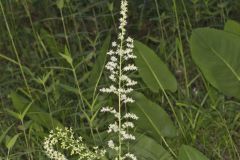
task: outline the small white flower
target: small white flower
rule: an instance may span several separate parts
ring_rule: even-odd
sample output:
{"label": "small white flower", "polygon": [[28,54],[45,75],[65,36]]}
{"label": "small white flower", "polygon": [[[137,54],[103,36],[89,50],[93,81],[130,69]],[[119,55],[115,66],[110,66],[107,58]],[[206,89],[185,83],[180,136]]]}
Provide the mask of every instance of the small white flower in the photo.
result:
{"label": "small white flower", "polygon": [[125,159],[129,158],[133,160],[137,160],[137,158],[134,154],[128,153],[126,155],[125,153],[124,159]]}
{"label": "small white flower", "polygon": [[112,50],[111,50],[106,53],[109,55],[114,55],[116,53]]}
{"label": "small white flower", "polygon": [[130,134],[123,130],[120,132],[122,137],[121,139],[124,140],[135,140],[136,139],[134,135]]}
{"label": "small white flower", "polygon": [[114,144],[113,140],[109,140],[108,143],[108,147],[112,149],[114,149],[115,148],[115,144]]}
{"label": "small white flower", "polygon": [[112,47],[116,47],[117,45],[117,44],[114,40],[112,43]]}
{"label": "small white flower", "polygon": [[109,77],[109,79],[110,79],[114,82],[116,82],[116,78],[115,75],[111,74]]}
{"label": "small white flower", "polygon": [[122,69],[125,71],[132,71],[137,70],[137,67],[136,66],[132,64],[128,64],[128,66],[126,66]]}
{"label": "small white flower", "polygon": [[101,107],[103,108],[99,111],[102,112],[111,112],[112,110],[112,108],[108,107]]}
{"label": "small white flower", "polygon": [[126,113],[124,116],[125,119],[129,119],[138,120],[139,118],[136,114],[132,113]]}
{"label": "small white flower", "polygon": [[108,131],[107,132],[109,133],[114,132],[118,132],[119,130],[119,128],[116,122],[114,124],[110,124],[108,127]]}
{"label": "small white flower", "polygon": [[124,122],[122,125],[122,126],[124,129],[129,128],[134,128],[134,124],[131,122]]}
{"label": "small white flower", "polygon": [[118,59],[116,57],[112,56],[111,57],[111,61],[116,62]]}
{"label": "small white flower", "polygon": [[126,40],[127,42],[132,43],[133,43],[133,39],[130,37],[129,36]]}
{"label": "small white flower", "polygon": [[101,92],[106,93],[116,93],[117,90],[115,86],[112,85],[108,88],[104,88],[100,89]]}

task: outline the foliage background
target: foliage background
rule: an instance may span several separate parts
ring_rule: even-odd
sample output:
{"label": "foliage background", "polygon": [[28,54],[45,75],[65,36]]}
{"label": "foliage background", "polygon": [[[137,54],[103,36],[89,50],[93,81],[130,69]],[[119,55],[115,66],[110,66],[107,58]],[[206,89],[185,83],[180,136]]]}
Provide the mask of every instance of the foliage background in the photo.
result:
{"label": "foliage background", "polygon": [[[92,98],[90,92],[94,87],[89,85],[88,80],[100,49],[107,35],[111,34],[113,39],[115,38],[119,7],[119,1],[101,0],[66,0],[62,9],[57,8],[56,1],[48,0],[1,0],[16,50],[15,51],[4,20],[3,10],[0,14],[0,115],[0,133],[4,132],[9,126],[14,125],[7,134],[10,137],[22,132],[22,124],[6,109],[16,110],[12,102],[15,90],[25,98],[29,98],[26,88],[21,71],[21,66],[24,71],[29,88],[36,102],[41,109],[48,113],[48,103],[50,103],[54,117],[64,125],[73,126],[76,131],[81,133],[82,129],[75,117],[81,116],[75,110],[78,99],[74,93],[74,79],[71,72],[66,69],[68,64],[59,56],[59,52],[63,53],[66,45],[69,49],[75,63],[79,82],[87,100]],[[183,126],[187,139],[180,136],[174,139],[169,139],[172,148],[177,151],[181,144],[188,144],[197,148],[211,159],[217,159],[232,160],[236,159],[240,149],[239,137],[240,125],[239,102],[231,97],[225,97],[207,83],[192,60],[189,48],[189,38],[193,29],[199,27],[212,27],[222,29],[225,22],[229,19],[240,21],[240,0],[130,0],[129,5],[129,20],[128,31],[131,36],[149,46],[168,66],[177,79],[178,83],[178,91],[169,95]],[[36,126],[30,117],[26,117],[25,128],[26,126],[30,152],[38,159],[45,159],[41,145],[42,139],[49,131],[46,126]],[[157,94],[151,93],[142,82],[138,89],[153,101],[161,105],[169,114],[175,123],[175,118],[164,97],[161,93]],[[21,146],[25,145],[24,135],[20,135],[11,152],[12,159],[21,159],[28,152]],[[35,80],[49,73],[51,75],[44,87]],[[4,158],[7,154],[4,138],[0,145],[0,155]],[[21,62],[20,64],[16,57],[16,51]]]}

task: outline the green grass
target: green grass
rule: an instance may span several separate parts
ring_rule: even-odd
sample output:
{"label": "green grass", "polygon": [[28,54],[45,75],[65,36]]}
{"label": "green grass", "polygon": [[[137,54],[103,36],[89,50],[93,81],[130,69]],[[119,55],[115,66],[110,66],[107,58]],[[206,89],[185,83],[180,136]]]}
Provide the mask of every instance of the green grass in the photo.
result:
{"label": "green grass", "polygon": [[[48,133],[52,125],[47,127],[39,124],[27,115],[22,121],[13,116],[8,110],[16,111],[20,102],[16,105],[12,103],[11,92],[16,92],[23,97],[34,102],[34,108],[37,104],[41,110],[49,114],[50,118],[56,119],[66,126],[72,126],[77,133],[82,133],[89,143],[105,144],[102,142],[91,141],[92,137],[97,136],[104,124],[98,125],[102,120],[94,119],[89,127],[83,127],[87,120],[86,115],[80,115],[81,109],[91,108],[88,114],[93,117],[97,107],[101,106],[106,97],[97,94],[92,95],[95,86],[89,86],[87,81],[104,41],[110,33],[114,39],[116,35],[116,27],[119,14],[119,1],[95,0],[74,0],[67,2],[61,10],[57,8],[55,1],[47,0],[1,0],[0,21],[0,124],[0,157],[12,159],[46,159],[42,146],[42,140]],[[224,96],[213,88],[204,78],[192,60],[189,47],[189,39],[192,29],[199,27],[208,27],[223,28],[224,22],[228,19],[240,20],[240,5],[239,0],[154,0],[150,1],[142,0],[131,0],[129,7],[129,23],[128,27],[129,33],[133,38],[143,42],[153,49],[165,62],[178,80],[178,89],[177,93],[153,94],[143,85],[140,89],[153,101],[161,105],[169,114],[177,127],[179,132],[177,138],[167,138],[168,146],[176,153],[182,144],[189,144],[200,150],[212,160],[240,160],[240,102],[233,98]],[[65,53],[65,46],[69,49],[74,64],[69,65],[59,53]],[[5,141],[20,133],[19,138],[8,153]],[[11,126],[9,130],[1,142],[1,134]],[[106,82],[105,74],[101,79],[100,86]],[[44,76],[46,79],[43,83]]]}

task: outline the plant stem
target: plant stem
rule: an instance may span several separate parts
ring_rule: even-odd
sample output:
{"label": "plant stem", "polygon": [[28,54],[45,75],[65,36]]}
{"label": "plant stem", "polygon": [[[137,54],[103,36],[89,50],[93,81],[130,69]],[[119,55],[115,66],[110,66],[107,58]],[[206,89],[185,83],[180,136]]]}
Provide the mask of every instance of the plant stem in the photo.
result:
{"label": "plant stem", "polygon": [[[25,140],[26,145],[28,152],[29,152],[30,147],[29,149],[29,143],[28,142],[26,133],[24,124],[23,119],[21,119],[21,123],[23,127],[24,138]],[[28,153],[27,152],[28,158],[30,160],[32,159],[32,157],[30,153]]]}
{"label": "plant stem", "polygon": [[65,23],[62,11],[62,9],[60,9],[61,18],[63,26],[65,39],[69,50],[70,50],[70,47],[67,34]]}
{"label": "plant stem", "polygon": [[[186,93],[188,98],[190,97],[188,85],[188,80],[186,66],[185,59],[183,51],[183,48],[181,47],[179,47],[180,55],[181,55],[182,63],[184,71],[185,87],[187,88],[185,88],[187,93]],[[178,14],[176,5],[176,1],[174,0],[173,0],[174,10],[176,21],[178,35],[180,44],[182,47],[183,42],[182,44],[182,41],[181,35],[179,22],[178,18]]]}
{"label": "plant stem", "polygon": [[53,121],[52,112],[50,105],[49,99],[46,87],[45,83],[42,83],[44,90],[47,101],[49,111],[51,120],[52,127],[54,127]]}
{"label": "plant stem", "polygon": [[18,65],[20,69],[24,82],[30,97],[32,97],[30,89],[25,75],[23,69],[23,65],[22,67],[21,61],[19,57],[19,54],[17,50],[14,42],[13,37],[11,33],[7,19],[2,5],[2,3],[0,0],[0,4],[1,10],[2,11],[5,23],[9,36],[11,40],[12,46],[15,53],[17,59]]}

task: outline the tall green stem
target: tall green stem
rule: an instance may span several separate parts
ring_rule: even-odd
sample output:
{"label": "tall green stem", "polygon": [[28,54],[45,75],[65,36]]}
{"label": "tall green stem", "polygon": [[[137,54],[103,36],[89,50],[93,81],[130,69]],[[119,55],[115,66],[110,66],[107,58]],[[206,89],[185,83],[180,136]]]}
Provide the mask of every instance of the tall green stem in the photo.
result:
{"label": "tall green stem", "polygon": [[11,33],[9,25],[4,11],[1,0],[0,3],[1,11],[2,11],[5,23],[9,36],[11,40],[12,46],[15,53],[17,59],[18,65],[20,69],[24,82],[30,97],[32,97],[30,89],[25,75],[23,69],[23,65],[22,67],[21,61],[19,57],[19,54],[17,50],[14,42],[13,37]]}

